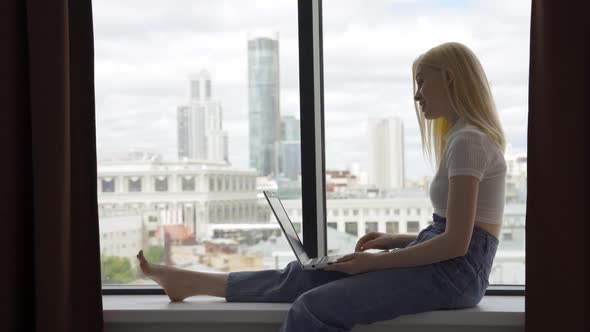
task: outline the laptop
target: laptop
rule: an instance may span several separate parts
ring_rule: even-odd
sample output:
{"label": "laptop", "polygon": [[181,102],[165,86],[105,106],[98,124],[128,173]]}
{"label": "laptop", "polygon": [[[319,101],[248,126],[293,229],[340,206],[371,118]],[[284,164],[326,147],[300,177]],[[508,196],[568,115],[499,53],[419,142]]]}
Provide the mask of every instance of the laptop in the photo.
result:
{"label": "laptop", "polygon": [[[282,203],[275,193],[270,191],[263,191],[266,198],[291,247],[303,269],[309,270],[320,269],[328,265],[335,263],[337,259],[345,255],[326,256],[314,258],[309,258],[297,233],[282,204]],[[371,249],[366,251],[371,252]]]}

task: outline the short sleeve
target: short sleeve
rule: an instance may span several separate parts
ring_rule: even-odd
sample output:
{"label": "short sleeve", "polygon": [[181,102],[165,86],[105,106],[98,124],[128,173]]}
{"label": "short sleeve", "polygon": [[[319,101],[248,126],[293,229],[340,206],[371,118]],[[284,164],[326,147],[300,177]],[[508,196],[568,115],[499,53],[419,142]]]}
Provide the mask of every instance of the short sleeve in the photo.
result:
{"label": "short sleeve", "polygon": [[465,134],[456,136],[449,144],[447,165],[448,171],[448,178],[457,175],[470,175],[482,180],[484,176],[487,164],[487,156],[485,147],[483,143],[483,138],[476,134]]}

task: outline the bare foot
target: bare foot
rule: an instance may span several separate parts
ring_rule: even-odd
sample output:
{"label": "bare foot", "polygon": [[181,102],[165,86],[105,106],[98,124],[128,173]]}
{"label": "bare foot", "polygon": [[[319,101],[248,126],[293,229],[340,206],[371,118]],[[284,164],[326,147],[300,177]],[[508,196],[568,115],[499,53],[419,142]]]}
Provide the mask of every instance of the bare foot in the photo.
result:
{"label": "bare foot", "polygon": [[150,264],[143,255],[143,250],[140,250],[137,256],[140,263],[140,267],[144,275],[153,280],[161,286],[172,302],[179,302],[190,296],[198,295],[195,291],[194,280],[189,280],[191,276],[191,271],[182,270],[177,268],[163,265]]}

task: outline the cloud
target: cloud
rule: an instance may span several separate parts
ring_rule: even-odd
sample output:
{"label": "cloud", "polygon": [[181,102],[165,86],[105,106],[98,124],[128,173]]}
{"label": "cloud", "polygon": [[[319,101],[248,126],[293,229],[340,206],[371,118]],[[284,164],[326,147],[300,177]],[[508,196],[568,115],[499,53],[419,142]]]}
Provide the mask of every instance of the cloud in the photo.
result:
{"label": "cloud", "polygon": [[[159,151],[170,159],[176,158],[176,108],[187,101],[188,75],[203,69],[208,70],[213,78],[213,97],[221,102],[230,145],[229,158],[235,166],[248,167],[248,96],[247,39],[257,33],[279,32],[281,103],[281,115],[299,115],[299,90],[297,16],[297,0],[239,1],[202,1],[184,0],[165,2],[153,0],[136,1],[94,0],[97,139],[99,150],[125,146],[132,148],[143,147]],[[509,140],[516,150],[526,151],[526,128],[528,93],[528,60],[530,21],[530,2],[526,1],[380,1],[324,0],[324,70],[327,168],[345,167],[355,161],[367,170],[367,121],[369,117],[400,116],[404,123],[406,150],[406,174],[409,178],[432,174],[432,170],[422,157],[420,136],[412,101],[411,63],[420,54],[434,46],[447,41],[459,41],[470,47],[478,56],[487,73],[498,110]]]}

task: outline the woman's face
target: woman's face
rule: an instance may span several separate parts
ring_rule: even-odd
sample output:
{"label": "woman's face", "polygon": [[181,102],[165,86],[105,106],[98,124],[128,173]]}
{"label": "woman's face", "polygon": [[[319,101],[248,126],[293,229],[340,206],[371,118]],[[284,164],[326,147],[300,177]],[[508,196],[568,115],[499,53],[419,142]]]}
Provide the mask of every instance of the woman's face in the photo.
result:
{"label": "woman's face", "polygon": [[442,73],[439,69],[426,65],[418,65],[416,75],[417,90],[414,99],[420,103],[423,114],[426,119],[433,120],[443,116],[453,123],[456,118],[455,112],[452,110],[446,90],[449,82],[444,82]]}

